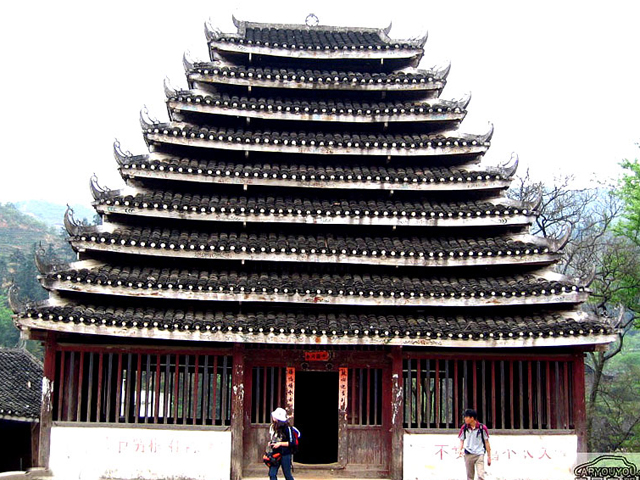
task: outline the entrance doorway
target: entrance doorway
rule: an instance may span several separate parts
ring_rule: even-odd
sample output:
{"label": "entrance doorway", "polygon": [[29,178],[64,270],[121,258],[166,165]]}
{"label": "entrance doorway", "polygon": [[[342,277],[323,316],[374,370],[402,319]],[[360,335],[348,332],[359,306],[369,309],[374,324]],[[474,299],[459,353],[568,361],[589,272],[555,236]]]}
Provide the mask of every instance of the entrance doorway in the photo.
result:
{"label": "entrance doorway", "polygon": [[295,385],[295,409],[294,424],[301,431],[300,444],[300,450],[295,456],[295,461],[304,464],[328,464],[338,462],[338,413],[339,381],[338,372],[296,372]]}

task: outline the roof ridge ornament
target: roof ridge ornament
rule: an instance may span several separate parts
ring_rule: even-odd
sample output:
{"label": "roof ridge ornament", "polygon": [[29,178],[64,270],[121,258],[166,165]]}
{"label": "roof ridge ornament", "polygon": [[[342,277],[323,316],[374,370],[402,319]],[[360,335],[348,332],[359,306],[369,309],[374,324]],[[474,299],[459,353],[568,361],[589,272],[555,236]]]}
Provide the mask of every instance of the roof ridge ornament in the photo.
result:
{"label": "roof ridge ornament", "polygon": [[383,29],[382,30],[383,33],[387,36],[389,36],[389,34],[392,28],[393,23],[392,20],[390,20],[389,25]]}
{"label": "roof ridge ornament", "polygon": [[194,68],[195,62],[191,57],[191,52],[188,50],[184,50],[182,62],[183,60],[183,66],[185,70],[185,72],[188,72]]}
{"label": "roof ridge ornament", "polygon": [[20,298],[20,288],[12,281],[8,289],[8,293],[7,298],[9,306],[15,314],[19,314],[25,311],[27,304],[24,300]]}
{"label": "roof ridge ornament", "polygon": [[306,17],[305,19],[305,23],[307,27],[318,27],[320,23],[319,18],[313,13],[309,13]]}
{"label": "roof ridge ornament", "polygon": [[441,80],[445,80],[448,76],[450,72],[452,64],[450,60],[449,60],[446,66],[439,68],[435,66],[431,69],[435,72],[434,73],[435,78]]}
{"label": "roof ridge ornament", "polygon": [[165,76],[164,80],[163,81],[163,85],[165,96],[169,99],[175,97],[177,94],[178,90],[172,86],[171,82],[168,76]]}
{"label": "roof ridge ornament", "polygon": [[90,178],[90,189],[94,200],[101,200],[107,198],[111,190],[107,188],[100,185],[98,181],[97,175],[94,173]]}
{"label": "roof ridge ornament", "polygon": [[507,177],[512,177],[518,169],[519,163],[519,157],[516,152],[512,152],[510,159],[504,163],[499,166],[503,171],[503,175]]}
{"label": "roof ridge ornament", "polygon": [[74,212],[73,208],[67,203],[67,208],[65,212],[63,222],[65,229],[70,236],[75,236],[79,235],[82,225],[82,224],[75,219]]}
{"label": "roof ridge ornament", "polygon": [[458,107],[464,110],[466,110],[470,102],[472,97],[472,93],[469,91],[464,94],[460,99],[456,100],[456,103]]}
{"label": "roof ridge ornament", "polygon": [[542,186],[538,185],[534,193],[534,197],[529,201],[525,203],[529,206],[529,211],[533,212],[537,211],[542,203],[543,199],[543,191]]}
{"label": "roof ridge ornament", "polygon": [[560,252],[566,245],[569,241],[572,235],[573,227],[571,223],[565,222],[562,230],[562,235],[550,238],[551,243],[554,251],[556,253]]}
{"label": "roof ridge ornament", "polygon": [[211,18],[208,18],[204,23],[205,35],[207,42],[218,40],[222,35],[222,33],[220,29],[212,25]]}
{"label": "roof ridge ornament", "polygon": [[597,271],[595,265],[591,265],[589,269],[589,271],[585,277],[580,277],[579,281],[580,281],[581,286],[588,288],[593,282],[595,278]]}
{"label": "roof ridge ornament", "polygon": [[143,130],[147,130],[161,123],[158,119],[151,116],[148,109],[146,105],[144,105],[140,112],[140,124]]}
{"label": "roof ridge ornament", "polygon": [[133,154],[129,151],[124,151],[122,150],[120,141],[116,138],[113,144],[114,156],[118,164],[121,166],[128,163],[133,156]]}
{"label": "roof ridge ornament", "polygon": [[490,142],[494,133],[494,124],[491,122],[489,122],[489,131],[483,135],[480,136],[480,140],[485,143]]}
{"label": "roof ridge ornament", "polygon": [[45,275],[49,273],[53,270],[53,263],[46,261],[46,252],[42,245],[41,241],[38,247],[34,253],[34,262],[36,267],[40,273],[40,274]]}

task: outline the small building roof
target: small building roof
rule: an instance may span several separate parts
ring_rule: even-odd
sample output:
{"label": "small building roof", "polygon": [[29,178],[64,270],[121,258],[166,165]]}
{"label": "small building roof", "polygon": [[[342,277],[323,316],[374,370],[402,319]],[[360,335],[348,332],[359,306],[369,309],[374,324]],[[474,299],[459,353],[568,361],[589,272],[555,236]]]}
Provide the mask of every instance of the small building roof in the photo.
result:
{"label": "small building roof", "polygon": [[10,348],[0,348],[0,419],[4,419],[34,422],[39,421],[40,411],[42,386],[43,366],[35,357],[26,350]]}

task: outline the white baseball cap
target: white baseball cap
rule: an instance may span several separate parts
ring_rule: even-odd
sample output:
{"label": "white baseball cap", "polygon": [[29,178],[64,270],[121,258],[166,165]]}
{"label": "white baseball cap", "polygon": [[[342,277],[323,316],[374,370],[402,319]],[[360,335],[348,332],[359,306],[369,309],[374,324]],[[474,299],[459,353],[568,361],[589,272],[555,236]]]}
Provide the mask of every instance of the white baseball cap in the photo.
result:
{"label": "white baseball cap", "polygon": [[282,422],[286,422],[288,419],[287,413],[285,409],[279,407],[274,410],[271,414],[274,419]]}

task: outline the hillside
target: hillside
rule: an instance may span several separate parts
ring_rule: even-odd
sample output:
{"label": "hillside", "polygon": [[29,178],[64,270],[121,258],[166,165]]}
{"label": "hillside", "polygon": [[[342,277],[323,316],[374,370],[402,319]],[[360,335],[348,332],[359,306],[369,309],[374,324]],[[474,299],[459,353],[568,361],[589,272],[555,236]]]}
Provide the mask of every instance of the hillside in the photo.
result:
{"label": "hillside", "polygon": [[[66,210],[66,205],[48,202],[43,200],[29,200],[17,202],[13,205],[21,212],[36,218],[41,221],[50,226],[61,226],[63,223],[63,217]],[[85,205],[77,204],[72,206],[76,219],[81,220],[86,219],[89,223],[93,220],[95,212],[93,209]]]}
{"label": "hillside", "polygon": [[8,203],[4,204],[0,204],[0,261],[5,260],[6,262],[17,249],[27,255],[29,255],[34,243],[40,242],[57,244],[62,242],[58,232],[52,227],[37,219],[30,215],[20,212],[13,204]]}

